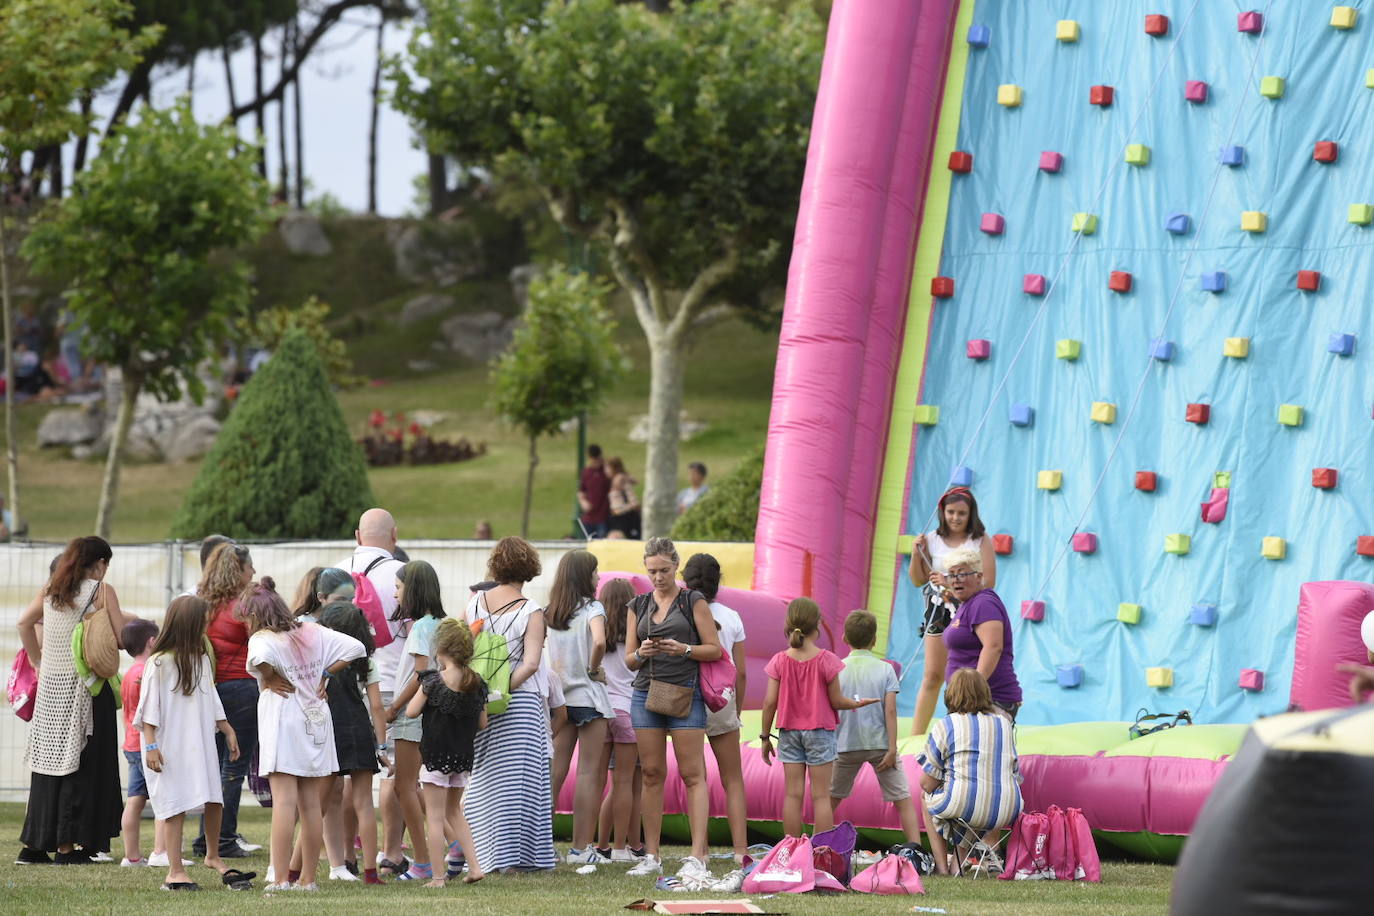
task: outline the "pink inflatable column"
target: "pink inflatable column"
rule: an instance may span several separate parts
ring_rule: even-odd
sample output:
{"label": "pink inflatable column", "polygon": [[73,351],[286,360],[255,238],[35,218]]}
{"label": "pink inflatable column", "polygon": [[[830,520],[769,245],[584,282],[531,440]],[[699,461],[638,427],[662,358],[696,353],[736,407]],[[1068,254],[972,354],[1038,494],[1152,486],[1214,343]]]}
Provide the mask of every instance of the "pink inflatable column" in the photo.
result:
{"label": "pink inflatable column", "polygon": [[1374,609],[1374,585],[1351,581],[1306,582],[1300,587],[1294,666],[1289,703],[1302,710],[1315,710],[1353,705],[1348,689],[1349,676],[1338,672],[1336,667],[1345,662],[1361,664],[1366,663],[1366,650],[1361,639],[1361,624],[1365,616]]}
{"label": "pink inflatable column", "polygon": [[[808,587],[834,622],[860,600],[866,579],[878,474],[891,395],[892,368],[900,342],[903,295],[910,262],[917,188],[922,187],[955,0],[891,3],[840,0],[833,8],[794,243],[776,373],[758,528],[755,588],[788,598],[800,594]],[[939,36],[930,48],[926,30]]]}

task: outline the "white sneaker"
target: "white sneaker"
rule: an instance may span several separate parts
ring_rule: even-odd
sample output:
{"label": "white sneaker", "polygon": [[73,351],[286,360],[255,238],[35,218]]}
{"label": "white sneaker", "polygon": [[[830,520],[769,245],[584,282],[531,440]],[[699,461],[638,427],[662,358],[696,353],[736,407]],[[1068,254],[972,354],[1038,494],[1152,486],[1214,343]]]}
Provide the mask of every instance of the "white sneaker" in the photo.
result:
{"label": "white sneaker", "polygon": [[613,863],[635,863],[641,861],[641,856],[636,855],[629,848],[616,848],[612,850],[610,861]]}
{"label": "white sneaker", "polygon": [[608,861],[593,846],[589,845],[583,850],[570,849],[564,858],[565,864],[588,865],[602,864]]}
{"label": "white sneaker", "polygon": [[266,869],[265,880],[269,886],[275,884],[275,874],[273,866],[269,864]]}
{"label": "white sneaker", "polygon": [[715,892],[732,893],[736,893],[740,892],[744,878],[744,873],[742,869],[735,869],[713,883],[709,889]]}
{"label": "white sneaker", "polygon": [[250,853],[256,852],[263,849],[262,845],[247,842],[241,835],[237,835],[236,840],[237,847],[245,852]]}
{"label": "white sneaker", "polygon": [[[158,868],[170,866],[170,858],[168,853],[164,851],[161,853],[153,853],[148,856],[146,860],[148,866]],[[182,859],[182,864],[186,866],[194,865],[195,861],[188,859]]]}
{"label": "white sneaker", "polygon": [[689,878],[709,878],[715,880],[704,860],[691,856],[687,856],[682,860],[683,864],[677,873],[678,877],[685,880]]}
{"label": "white sneaker", "polygon": [[113,861],[113,859],[107,852],[97,851],[92,854],[91,859],[92,863],[108,863]]}
{"label": "white sneaker", "polygon": [[297,891],[314,892],[319,891],[319,886],[315,883],[305,884],[298,882],[297,883],[289,885],[287,889]]}
{"label": "white sneaker", "polygon": [[679,875],[679,884],[671,890],[675,892],[706,892],[714,889],[717,880],[709,872],[702,874]]}
{"label": "white sneaker", "polygon": [[330,880],[334,880],[358,882],[360,878],[349,871],[346,866],[331,867],[328,877]]}
{"label": "white sneaker", "polygon": [[148,858],[141,858],[136,861],[132,861],[126,857],[120,861],[120,867],[149,867],[150,863]]}
{"label": "white sneaker", "polygon": [[627,875],[632,876],[646,876],[662,874],[663,870],[662,864],[660,858],[651,854],[647,854],[639,860],[639,862],[627,871]]}
{"label": "white sneaker", "polygon": [[283,883],[279,884],[275,883],[268,883],[264,888],[264,893],[269,894],[276,892],[292,890],[294,886],[289,883]]}

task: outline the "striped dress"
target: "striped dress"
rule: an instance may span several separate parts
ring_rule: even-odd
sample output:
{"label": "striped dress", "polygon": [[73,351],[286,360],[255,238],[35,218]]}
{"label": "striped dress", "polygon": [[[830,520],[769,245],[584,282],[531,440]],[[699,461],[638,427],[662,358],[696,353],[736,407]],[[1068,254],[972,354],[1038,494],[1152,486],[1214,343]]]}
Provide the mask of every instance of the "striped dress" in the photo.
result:
{"label": "striped dress", "polygon": [[945,839],[956,839],[952,819],[961,818],[979,832],[1012,825],[1023,809],[1012,722],[1001,714],[981,713],[977,714],[950,714],[932,726],[925,751],[917,758],[924,772],[943,781],[935,791],[925,795],[926,806]]}
{"label": "striped dress", "polygon": [[[557,864],[553,843],[548,740],[549,728],[548,707],[540,689],[542,670],[512,691],[506,712],[488,717],[488,727],[476,733],[471,778],[463,799],[463,809],[473,834],[477,857],[483,871],[551,869]],[[467,620],[486,619],[507,637],[511,670],[517,668],[523,656],[524,633],[529,617],[541,610],[528,604],[518,610],[492,617],[478,599],[468,609]]]}

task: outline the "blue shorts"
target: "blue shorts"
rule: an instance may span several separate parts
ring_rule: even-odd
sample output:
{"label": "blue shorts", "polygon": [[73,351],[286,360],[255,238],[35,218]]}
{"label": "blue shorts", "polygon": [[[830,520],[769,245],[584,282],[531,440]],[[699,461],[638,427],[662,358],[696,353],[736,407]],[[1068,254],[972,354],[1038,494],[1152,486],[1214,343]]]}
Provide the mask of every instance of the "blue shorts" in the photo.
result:
{"label": "blue shorts", "polygon": [[837,758],[837,739],[835,730],[819,729],[804,730],[778,729],[777,757],[783,764],[804,764],[808,766],[817,766],[831,763]]}
{"label": "blue shorts", "polygon": [[681,717],[672,717],[650,711],[645,708],[648,690],[635,689],[633,693],[631,715],[632,724],[637,729],[652,729],[675,730],[697,729],[704,730],[706,725],[706,708],[699,689],[695,691],[691,708],[687,716]]}
{"label": "blue shorts", "polygon": [[128,763],[128,776],[127,797],[148,797],[149,793],[147,788],[141,761],[141,752],[124,750],[124,755]]}
{"label": "blue shorts", "polygon": [[580,727],[590,722],[605,717],[594,707],[567,705],[565,708],[568,714],[569,720],[574,727]]}

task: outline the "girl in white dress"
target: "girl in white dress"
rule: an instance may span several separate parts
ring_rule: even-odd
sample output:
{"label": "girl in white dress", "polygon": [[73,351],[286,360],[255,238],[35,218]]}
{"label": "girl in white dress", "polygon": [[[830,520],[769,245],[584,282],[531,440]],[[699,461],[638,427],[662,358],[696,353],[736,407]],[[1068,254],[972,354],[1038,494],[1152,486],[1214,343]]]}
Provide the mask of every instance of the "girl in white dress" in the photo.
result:
{"label": "girl in white dress", "polygon": [[[258,707],[260,772],[268,776],[274,798],[271,838],[272,883],[267,891],[288,889],[299,880],[299,889],[316,890],[315,874],[322,840],[321,793],[326,781],[339,769],[330,713],[326,699],[327,679],[367,653],[363,645],[356,639],[310,622],[299,622],[269,584],[251,586],[239,603],[240,612],[252,632],[248,644],[247,667],[261,685]],[[293,820],[298,812],[301,823],[301,859],[310,874],[292,875],[288,870],[292,852]]]}
{"label": "girl in white dress", "polygon": [[[223,734],[232,761],[240,756],[236,734],[227,721],[214,681],[205,632],[211,605],[201,598],[186,595],[173,599],[144,670],[138,708],[132,724],[141,731],[142,762],[150,800],[163,826],[166,848],[172,850],[164,890],[196,890],[179,855],[185,815],[203,806],[207,836],[218,836],[223,811],[220,766],[215,743],[215,730]],[[226,884],[248,882],[255,874],[225,868],[215,844],[208,846],[205,864],[219,871]]]}

